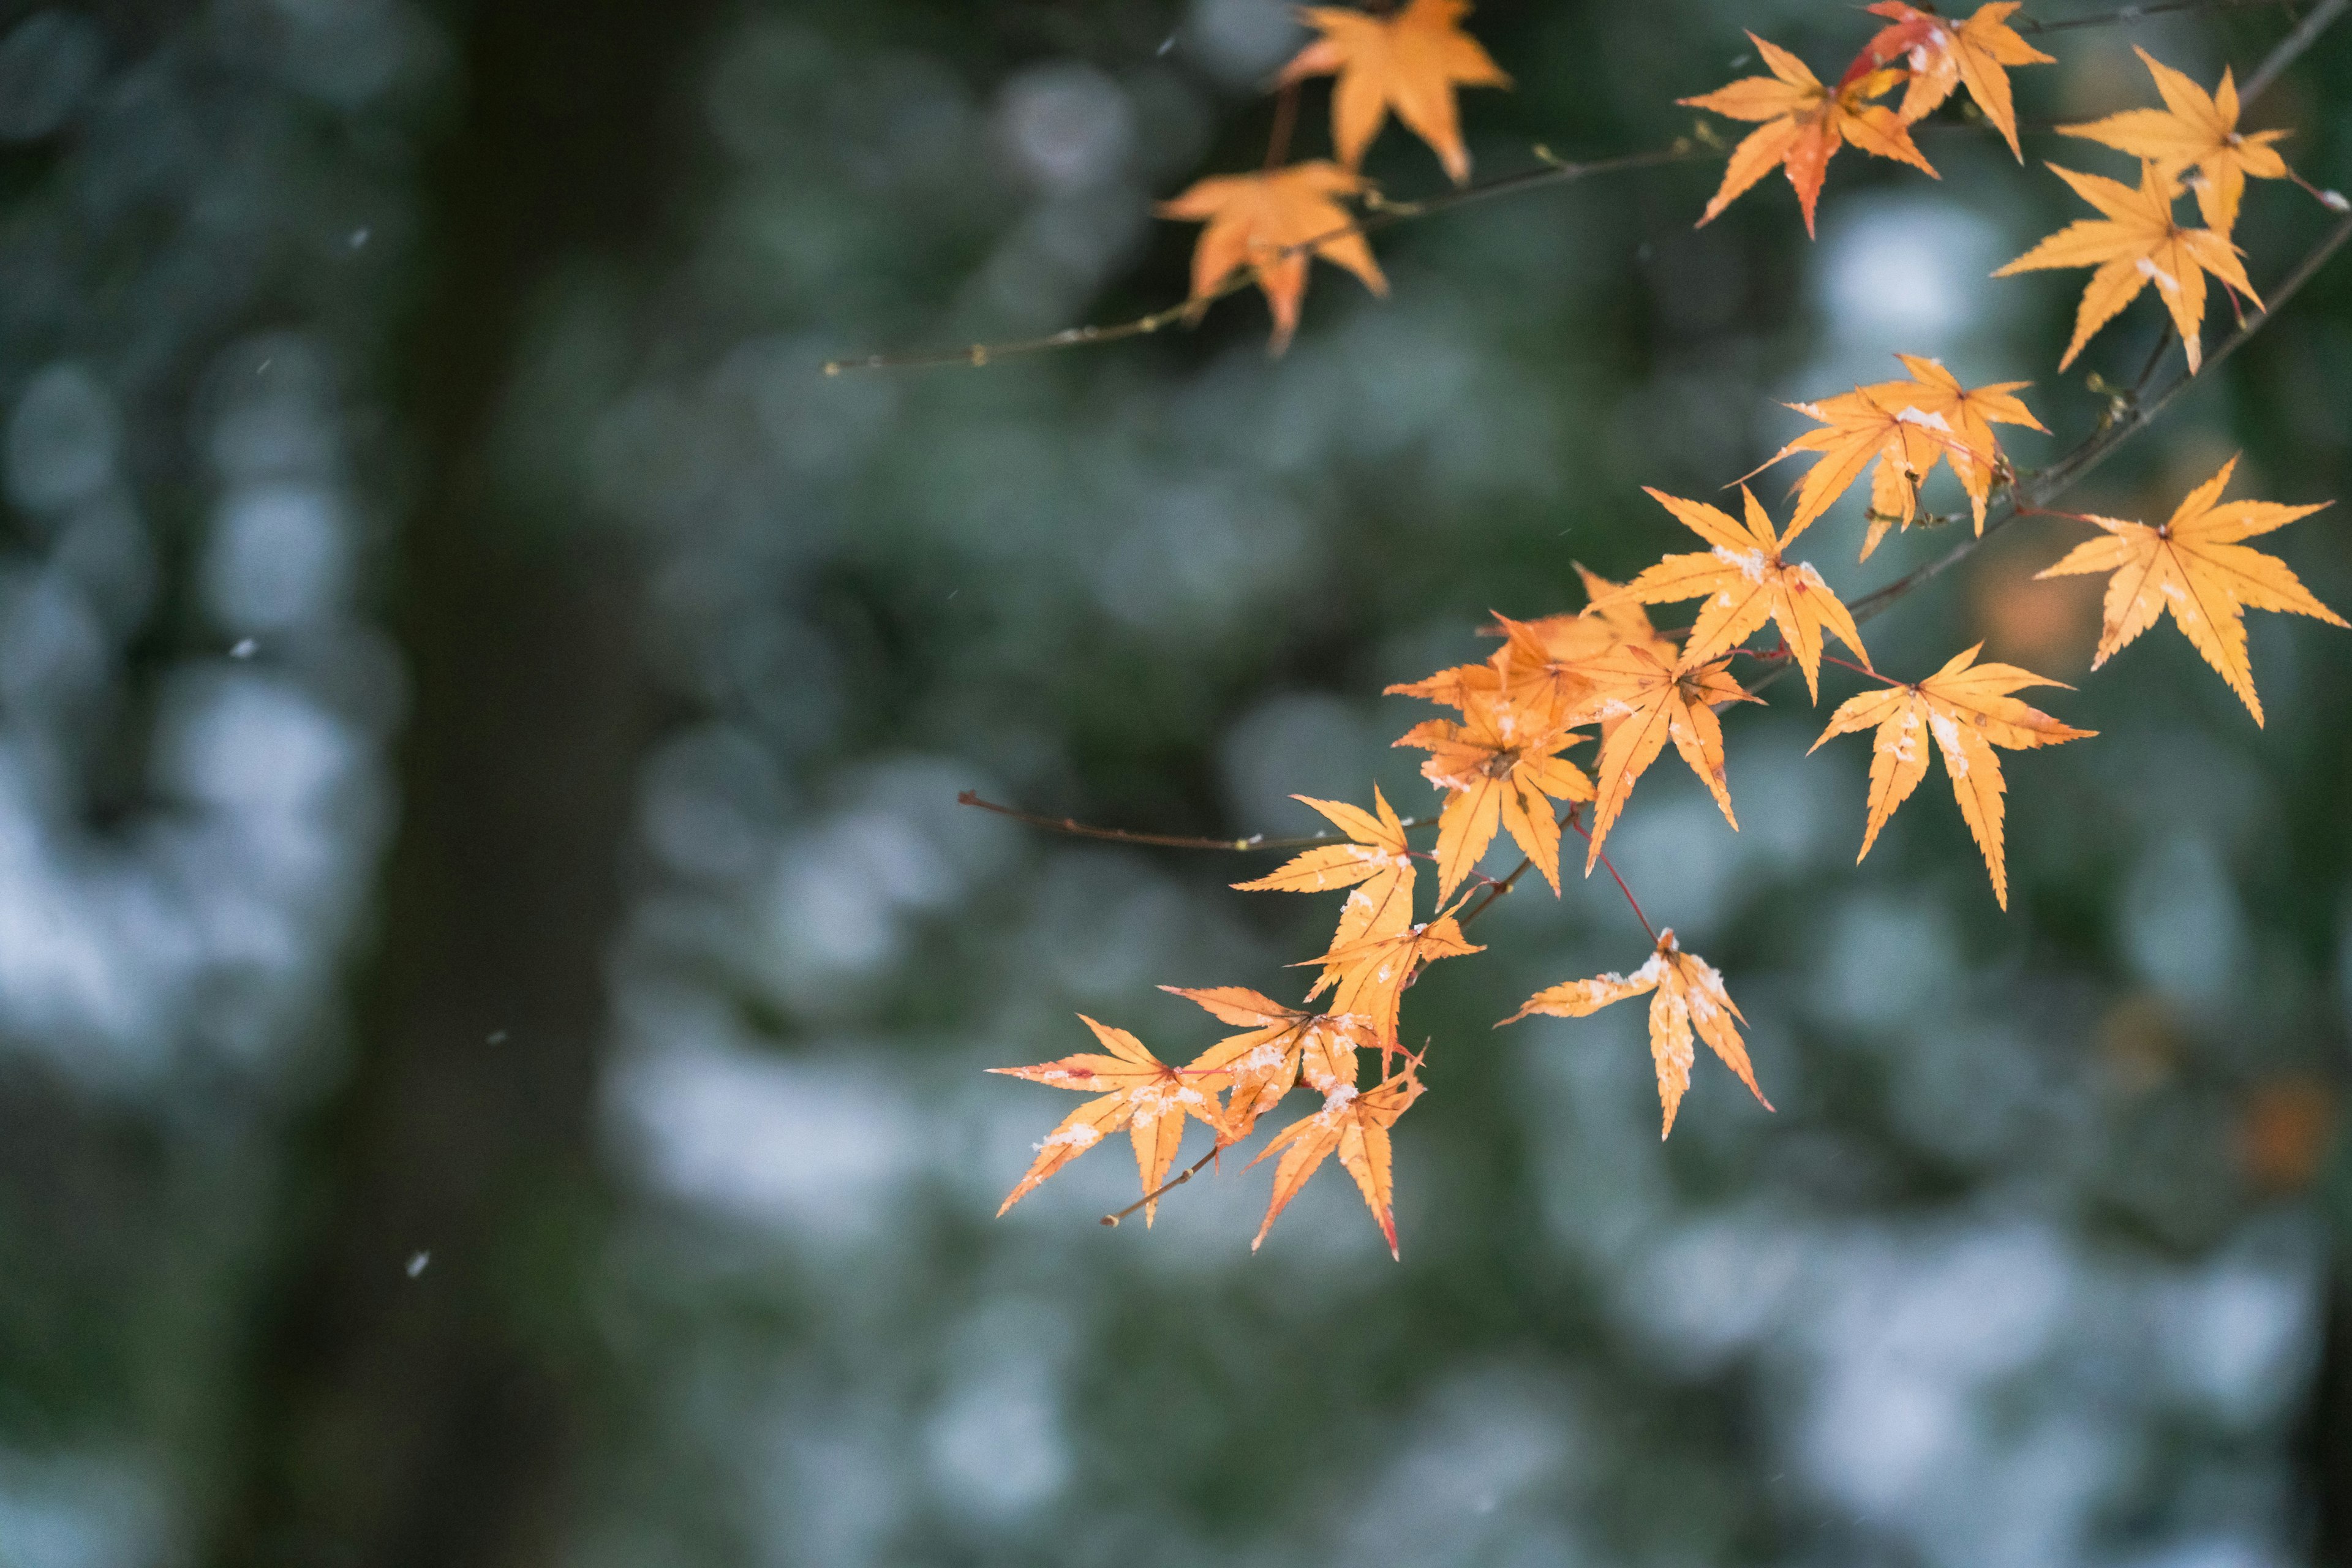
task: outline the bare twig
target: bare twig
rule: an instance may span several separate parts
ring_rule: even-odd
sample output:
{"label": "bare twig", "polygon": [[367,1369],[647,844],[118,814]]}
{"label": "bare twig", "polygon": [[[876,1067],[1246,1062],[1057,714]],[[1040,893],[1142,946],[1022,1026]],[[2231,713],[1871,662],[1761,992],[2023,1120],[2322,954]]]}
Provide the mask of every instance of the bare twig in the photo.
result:
{"label": "bare twig", "polygon": [[[963,790],[957,797],[959,805],[979,808],[1047,830],[1076,837],[1148,847],[1226,852],[1247,852],[1309,847],[1328,843],[1349,841],[1347,835],[1336,832],[1281,837],[1258,835],[1232,839],[1147,833],[1082,824],[1072,818],[1044,816],[987,800],[972,790]],[[1431,826],[1435,819],[1407,817],[1399,820],[1406,830]]]}
{"label": "bare twig", "polygon": [[1187,1183],[1219,1155],[1228,1145],[1221,1141],[1216,1142],[1191,1166],[1123,1209],[1103,1215],[1099,1223],[1104,1226],[1115,1227],[1123,1220],[1175,1188]]}
{"label": "bare twig", "polygon": [[2008,24],[2021,33],[2033,35],[2110,25],[2128,25],[2168,14],[2288,7],[2293,0],[2166,0],[2162,3],[2126,6],[2115,11],[2053,21],[2042,21],[2021,15],[2012,17]]}
{"label": "bare twig", "polygon": [[2323,0],[2288,35],[2240,86],[2242,105],[2250,107],[2316,38],[2345,12],[2348,0]]}
{"label": "bare twig", "polygon": [[[1339,238],[1378,232],[1402,223],[1502,196],[1572,183],[1593,176],[1682,162],[1712,153],[1696,143],[1679,140],[1669,148],[1585,163],[1556,160],[1538,148],[1543,165],[1410,203],[1384,202],[1365,216],[1277,250],[1269,260],[1304,254]],[[1193,315],[1207,305],[1249,288],[1255,279],[1255,267],[1237,269],[1208,293],[1123,322],[1075,327],[1032,338],[971,345],[959,350],[898,354],[877,354],[824,363],[824,373],[966,365],[979,368],[1003,359],[1149,335]]]}

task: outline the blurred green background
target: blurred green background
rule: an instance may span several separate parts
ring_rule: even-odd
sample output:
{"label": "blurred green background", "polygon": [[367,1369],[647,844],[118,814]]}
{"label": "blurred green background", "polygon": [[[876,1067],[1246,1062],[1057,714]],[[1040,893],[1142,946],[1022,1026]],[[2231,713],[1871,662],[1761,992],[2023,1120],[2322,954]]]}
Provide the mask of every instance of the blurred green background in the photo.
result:
{"label": "blurred green background", "polygon": [[[1296,346],[1273,361],[1255,294],[1150,340],[990,366],[824,377],[827,357],[1020,336],[1156,309],[1181,294],[1192,229],[1150,215],[1197,174],[1256,167],[1271,117],[1259,86],[1305,36],[1271,1],[93,0],[0,10],[0,1560],[7,1568],[960,1563],[1836,1564],[2236,1568],[2352,1561],[2352,1188],[2337,1133],[2352,989],[2352,637],[2309,621],[2250,617],[2265,731],[2168,626],[2090,676],[2098,584],[2031,584],[2080,529],[2029,522],[1868,629],[1875,659],[1916,677],[1969,642],[2082,687],[2047,705],[2098,739],[2009,761],[2011,913],[2000,915],[1944,783],[1931,778],[1858,869],[1866,743],[1825,746],[1794,681],[1728,721],[1738,836],[1671,759],[1645,780],[1612,847],[1653,915],[1724,968],[1776,1115],[1706,1061],[1664,1147],[1639,1009],[1488,1030],[1538,985],[1640,962],[1643,939],[1605,884],[1521,891],[1409,997],[1431,1091],[1398,1129],[1400,1266],[1335,1168],[1249,1253],[1268,1173],[1228,1168],[1166,1200],[1155,1230],[1094,1223],[1135,1193],[1123,1148],[1082,1160],[1001,1221],[991,1215],[1069,1099],[980,1071],[1082,1048],[1081,1008],[1183,1059],[1216,1031],[1156,984],[1296,989],[1332,906],[1228,892],[1265,862],[1089,845],[957,807],[958,790],[1161,833],[1310,832],[1292,793],[1435,804],[1394,737],[1424,711],[1379,688],[1485,652],[1475,624],[1580,605],[1573,561],[1622,578],[1685,538],[1638,486],[1707,495],[1807,426],[1775,404],[1895,374],[1894,350],[1941,355],[1968,380],[2034,378],[2028,467],[2079,439],[2157,340],[2146,300],[2054,374],[2083,275],[1985,276],[2081,207],[1979,130],[1922,132],[1942,182],[1849,152],[1832,165],[1815,244],[1777,175],[1701,231],[1706,162],[1530,194],[1382,233],[1389,300],[1319,268]],[[1874,21],[1828,3],[1494,4],[1471,23],[1518,87],[1464,98],[1481,175],[1663,145],[1694,122],[1671,102],[1751,71],[1749,26],[1834,74]],[[2295,503],[2352,493],[2352,259],[2344,259],[2063,504],[2154,520],[2235,450],[2241,494]],[[2123,174],[2121,158],[2032,129],[2154,100],[2132,42],[2204,79],[2259,62],[2299,11],[2241,5],[2046,35],[2062,64],[2015,73],[2029,154]],[[2328,34],[2251,113],[2320,186],[2352,184],[2352,21]],[[2286,184],[2254,184],[2237,236],[2266,288],[2335,220]],[[1915,531],[1857,568],[1858,498],[1812,531],[1833,586],[1865,590],[1949,542]],[[2322,599],[2352,607],[2340,508],[2275,541]],[[1368,167],[1399,198],[1443,184],[1427,150],[1391,129]],[[1320,85],[1308,88],[1297,151],[1327,147]]]}

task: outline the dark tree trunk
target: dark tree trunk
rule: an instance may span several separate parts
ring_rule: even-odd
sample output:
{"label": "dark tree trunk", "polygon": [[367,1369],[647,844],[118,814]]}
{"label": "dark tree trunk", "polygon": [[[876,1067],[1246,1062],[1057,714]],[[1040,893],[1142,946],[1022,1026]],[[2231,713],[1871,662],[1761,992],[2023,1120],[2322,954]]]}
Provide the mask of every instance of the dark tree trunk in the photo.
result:
{"label": "dark tree trunk", "polygon": [[[559,268],[595,256],[650,266],[666,238],[675,173],[688,163],[688,70],[718,8],[708,0],[489,0],[452,14],[465,106],[428,170],[423,195],[426,280],[386,379],[415,448],[418,504],[404,521],[393,617],[408,659],[415,700],[400,756],[401,823],[386,868],[380,943],[361,986],[356,1061],[301,1139],[288,1174],[287,1257],[253,1331],[244,1445],[210,1551],[221,1567],[466,1568],[552,1561],[587,1403],[575,1376],[580,1277],[604,1208],[592,1146],[593,1087],[605,1018],[602,963],[619,907],[615,858],[648,706],[634,641],[639,613],[626,542],[566,516],[522,516],[492,480],[491,429],[541,289]],[[414,1279],[404,1265],[423,1250],[431,1263]]]}

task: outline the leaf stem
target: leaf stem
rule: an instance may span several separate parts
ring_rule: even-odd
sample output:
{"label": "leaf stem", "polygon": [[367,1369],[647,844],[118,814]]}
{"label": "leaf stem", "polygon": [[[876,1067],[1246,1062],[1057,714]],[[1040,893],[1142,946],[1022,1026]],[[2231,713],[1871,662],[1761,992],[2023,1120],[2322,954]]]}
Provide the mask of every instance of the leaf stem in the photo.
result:
{"label": "leaf stem", "polygon": [[1300,87],[1297,81],[1284,83],[1277,94],[1274,120],[1263,168],[1269,173],[1280,166],[1286,158],[1296,122]]}
{"label": "leaf stem", "polygon": [[1860,664],[1823,649],[1820,657],[1823,662],[1833,664],[1873,679],[1891,687],[1898,687],[1909,684],[1888,676],[1865,665]]}
{"label": "leaf stem", "polygon": [[[1604,850],[1600,855],[1601,863],[1607,868],[1637,919],[1642,924],[1654,943],[1657,941],[1657,933],[1628,884]],[[1566,824],[1590,843],[1592,836],[1582,825],[1576,811],[1572,810],[1569,815]]]}

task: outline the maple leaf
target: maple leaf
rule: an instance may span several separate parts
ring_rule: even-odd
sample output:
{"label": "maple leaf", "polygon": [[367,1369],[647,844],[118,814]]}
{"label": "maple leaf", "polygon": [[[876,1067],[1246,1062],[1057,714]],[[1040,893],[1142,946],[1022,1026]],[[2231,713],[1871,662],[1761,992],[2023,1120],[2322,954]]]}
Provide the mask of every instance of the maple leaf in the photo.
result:
{"label": "maple leaf", "polygon": [[1798,504],[1790,524],[1791,532],[1819,517],[1874,464],[1868,533],[1860,558],[1866,560],[1894,519],[1908,520],[1916,512],[1916,489],[1947,447],[1957,439],[1944,422],[1883,396],[1875,388],[1856,387],[1851,394],[1787,406],[1823,423],[1823,428],[1807,432],[1791,440],[1747,478],[1790,456],[1810,452],[1821,457],[1797,487]]}
{"label": "maple leaf", "polygon": [[1558,894],[1559,827],[1549,801],[1592,799],[1592,782],[1574,764],[1556,754],[1579,739],[1565,729],[1498,696],[1466,707],[1463,722],[1433,719],[1416,726],[1393,744],[1430,750],[1422,772],[1434,785],[1449,793],[1441,814],[1437,847],[1441,902],[1475,869],[1499,827],[1508,832]]}
{"label": "maple leaf", "polygon": [[[1608,629],[1609,641],[1591,650],[1597,653],[1611,646],[1630,645],[1644,647],[1663,659],[1674,659],[1680,652],[1675,639],[1655,630],[1645,608],[1638,602],[1616,597],[1619,585],[1579,563],[1573,563],[1587,594],[1587,607],[1577,619],[1589,625],[1596,622]],[[1567,617],[1554,617],[1530,624],[1550,647],[1549,628],[1551,621]]]}
{"label": "maple leaf", "polygon": [[2246,177],[2284,178],[2289,169],[2271,144],[2287,134],[2285,131],[2239,132],[2240,98],[2231,71],[2226,66],[2217,91],[2210,96],[2186,74],[2165,66],[2136,45],[2135,50],[2149,70],[2167,106],[2164,110],[2143,109],[2119,112],[2091,122],[2057,126],[2061,133],[2091,140],[2152,163],[2163,176],[2175,179],[2193,168],[2199,173],[2191,184],[2207,226],[2225,237],[2233,226]]}
{"label": "maple leaf", "polygon": [[1338,826],[1354,842],[1310,847],[1266,877],[1231,885],[1238,889],[1315,892],[1350,887],[1358,888],[1343,904],[1336,945],[1377,934],[1390,934],[1411,923],[1415,871],[1402,823],[1375,784],[1376,816],[1347,803],[1295,796]]}
{"label": "maple leaf", "polygon": [[1385,694],[1416,696],[1465,711],[1499,700],[1514,703],[1535,722],[1559,724],[1559,715],[1577,706],[1591,692],[1591,683],[1581,671],[1581,662],[1627,643],[1644,647],[1670,665],[1678,657],[1675,639],[1654,630],[1643,605],[1616,595],[1619,585],[1576,563],[1590,600],[1584,612],[1551,616],[1523,622],[1495,613],[1495,626],[1479,631],[1481,637],[1503,637],[1507,645],[1485,662],[1444,669],[1421,681],[1388,686]]}
{"label": "maple leaf", "polygon": [[[1000,1207],[1000,1215],[1076,1156],[1123,1127],[1129,1131],[1146,1194],[1161,1186],[1179,1147],[1188,1115],[1221,1130],[1223,1116],[1213,1096],[1227,1086],[1223,1075],[1182,1072],[1160,1061],[1131,1034],[1079,1015],[1110,1055],[1081,1054],[1034,1066],[987,1070],[1084,1092],[1107,1091],[1076,1110],[1036,1146],[1036,1160]],[[1144,1207],[1149,1228],[1157,1205],[1149,1201]]]}
{"label": "maple leaf", "polygon": [[1622,596],[1654,604],[1704,597],[1683,652],[1686,661],[1702,661],[1728,652],[1769,620],[1777,625],[1805,676],[1811,694],[1818,701],[1818,673],[1826,629],[1869,663],[1852,616],[1810,563],[1785,561],[1782,551],[1803,525],[1793,521],[1786,535],[1779,535],[1752,492],[1742,485],[1745,526],[1717,507],[1670,496],[1645,486],[1645,491],[1713,547],[1708,552],[1669,555],[1617,591]]}
{"label": "maple leaf", "polygon": [[1911,73],[1898,114],[1906,123],[1918,121],[1945,101],[1961,82],[2022,163],[2006,67],[2054,63],[2054,58],[2038,51],[2005,22],[2021,5],[2013,0],[1993,0],[1959,23],[1900,0],[1879,0],[1864,9],[1893,20],[1865,46],[1863,58],[1880,65],[1904,58]]}
{"label": "maple leaf", "polygon": [[1410,1067],[1370,1089],[1359,1092],[1351,1085],[1332,1089],[1321,1109],[1279,1131],[1251,1165],[1281,1152],[1270,1205],[1251,1248],[1255,1252],[1279,1214],[1326,1159],[1336,1152],[1344,1168],[1352,1175],[1395,1258],[1400,1257],[1394,1226],[1390,1128],[1424,1090]]}
{"label": "maple leaf", "polygon": [[1389,685],[1382,694],[1416,697],[1465,711],[1502,693],[1507,684],[1507,650],[1498,650],[1496,655],[1483,662],[1447,668],[1419,681]]}
{"label": "maple leaf", "polygon": [[1931,736],[1952,784],[1957,803],[1984,858],[2000,906],[2007,909],[2003,828],[2005,784],[1994,748],[2032,749],[2090,736],[2095,732],[2071,727],[2009,694],[2027,686],[2067,687],[2011,665],[1973,663],[1981,643],[1962,652],[1925,680],[1858,695],[1840,706],[1812,750],[1836,736],[1875,727],[1866,833],[1856,863],[1867,855],[1881,828],[1926,775],[1929,756],[1922,736]]}
{"label": "maple leaf", "polygon": [[1976,532],[1982,535],[1992,479],[2002,457],[1993,423],[2022,426],[2047,435],[2047,430],[2014,394],[2031,382],[1993,383],[1967,389],[1937,359],[1898,353],[1896,357],[1910,374],[1909,381],[1878,384],[1872,389],[1886,396],[1901,398],[1905,405],[1931,419],[1941,419],[1954,438],[1941,448],[1971,501]]}
{"label": "maple leaf", "polygon": [[2077,220],[1994,272],[2000,278],[2032,269],[2095,268],[2080,305],[2074,336],[2058,368],[2064,371],[2091,336],[2154,281],[2181,338],[2192,375],[2201,365],[2200,327],[2206,309],[2206,273],[2261,307],[2233,246],[2225,235],[2208,228],[2183,228],[2173,218],[2177,184],[2153,163],[2144,164],[2138,189],[2105,177],[2047,165],[2106,217]]}
{"label": "maple leaf", "polygon": [[1205,223],[1192,258],[1191,299],[1202,309],[1236,272],[1247,268],[1268,302],[1275,321],[1269,352],[1284,353],[1297,328],[1312,255],[1352,271],[1376,294],[1386,294],[1387,284],[1363,235],[1335,198],[1359,194],[1363,187],[1358,174],[1320,159],[1254,174],[1204,178],[1155,209],[1160,216]]}
{"label": "maple leaf", "polygon": [[2233,456],[2212,478],[2190,492],[2160,528],[2097,516],[2083,518],[2105,531],[2037,574],[2037,578],[2111,572],[2094,670],[2168,612],[2193,647],[2225,679],[2261,726],[2263,714],[2252,678],[2242,612],[2247,607],[2305,615],[2341,627],[2347,623],[2314,596],[2283,562],[2239,542],[2312,514],[2328,502],[2300,506],[2244,500],[2216,504],[2238,461]]}
{"label": "maple leaf", "polygon": [[1834,91],[1823,86],[1793,54],[1748,33],[1772,75],[1743,79],[1712,93],[1675,101],[1747,121],[1765,121],[1733,149],[1723,181],[1698,223],[1701,227],[1776,166],[1782,166],[1799,197],[1810,237],[1813,235],[1816,205],[1829,162],[1842,144],[1850,143],[1869,153],[1906,163],[1935,177],[1939,177],[1913,142],[1906,127],[1892,110],[1866,101],[1885,92],[1903,78],[1899,70],[1871,71],[1841,83]]}
{"label": "maple leaf", "polygon": [[1995,421],[2044,429],[2013,393],[2031,383],[2014,382],[1966,389],[1938,361],[1898,353],[1911,379],[1874,384],[1835,397],[1786,405],[1825,425],[1790,442],[1756,471],[1803,451],[1822,455],[1801,484],[1791,531],[1817,518],[1874,463],[1870,526],[1860,556],[1866,560],[1895,521],[1906,526],[1917,510],[1917,489],[1937,461],[1948,459],[1971,502],[1977,531],[1981,533],[1992,481],[2002,456],[1991,426]]}
{"label": "maple leaf", "polygon": [[1300,1081],[1323,1095],[1357,1081],[1356,1050],[1371,1044],[1364,1021],[1349,1016],[1320,1014],[1286,1006],[1243,986],[1197,990],[1163,985],[1162,989],[1192,1001],[1221,1020],[1244,1030],[1209,1048],[1183,1069],[1189,1079],[1215,1075],[1229,1079],[1231,1089],[1219,1142],[1234,1143],[1248,1136],[1259,1116],[1268,1111]]}
{"label": "maple leaf", "polygon": [[1383,1073],[1398,1046],[1398,1023],[1402,994],[1428,962],[1486,951],[1483,946],[1468,943],[1457,921],[1449,913],[1392,933],[1335,945],[1318,959],[1303,961],[1293,968],[1321,964],[1325,972],[1309,994],[1309,1000],[1336,985],[1330,1011],[1364,1019],[1383,1055]]}
{"label": "maple leaf", "polygon": [[1510,86],[1510,79],[1459,24],[1473,7],[1465,0],[1412,0],[1386,16],[1337,6],[1306,6],[1299,16],[1323,34],[1291,60],[1277,77],[1277,85],[1288,86],[1312,76],[1338,73],[1332,100],[1334,146],[1347,167],[1356,169],[1391,111],[1435,152],[1455,185],[1466,184],[1472,164],[1460,133],[1455,86]]}
{"label": "maple leaf", "polygon": [[1671,738],[1687,765],[1703,780],[1735,832],[1738,826],[1727,795],[1722,732],[1712,706],[1729,701],[1757,700],[1729,677],[1727,658],[1711,664],[1687,658],[1670,664],[1646,647],[1627,643],[1589,661],[1585,667],[1595,686],[1585,709],[1571,716],[1577,721],[1600,721],[1604,735],[1594,770],[1598,794],[1585,872],[1589,877],[1609,830],[1629,797],[1634,784]]}
{"label": "maple leaf", "polygon": [[1769,1110],[1773,1109],[1758,1086],[1738,1027],[1746,1021],[1726,992],[1720,973],[1704,960],[1681,949],[1671,928],[1660,931],[1651,958],[1630,976],[1612,973],[1539,991],[1499,1027],[1534,1014],[1579,1018],[1627,997],[1654,992],[1648,1016],[1653,1055],[1664,1111],[1662,1140],[1669,1133],[1687,1085],[1694,1058],[1693,1028]]}

